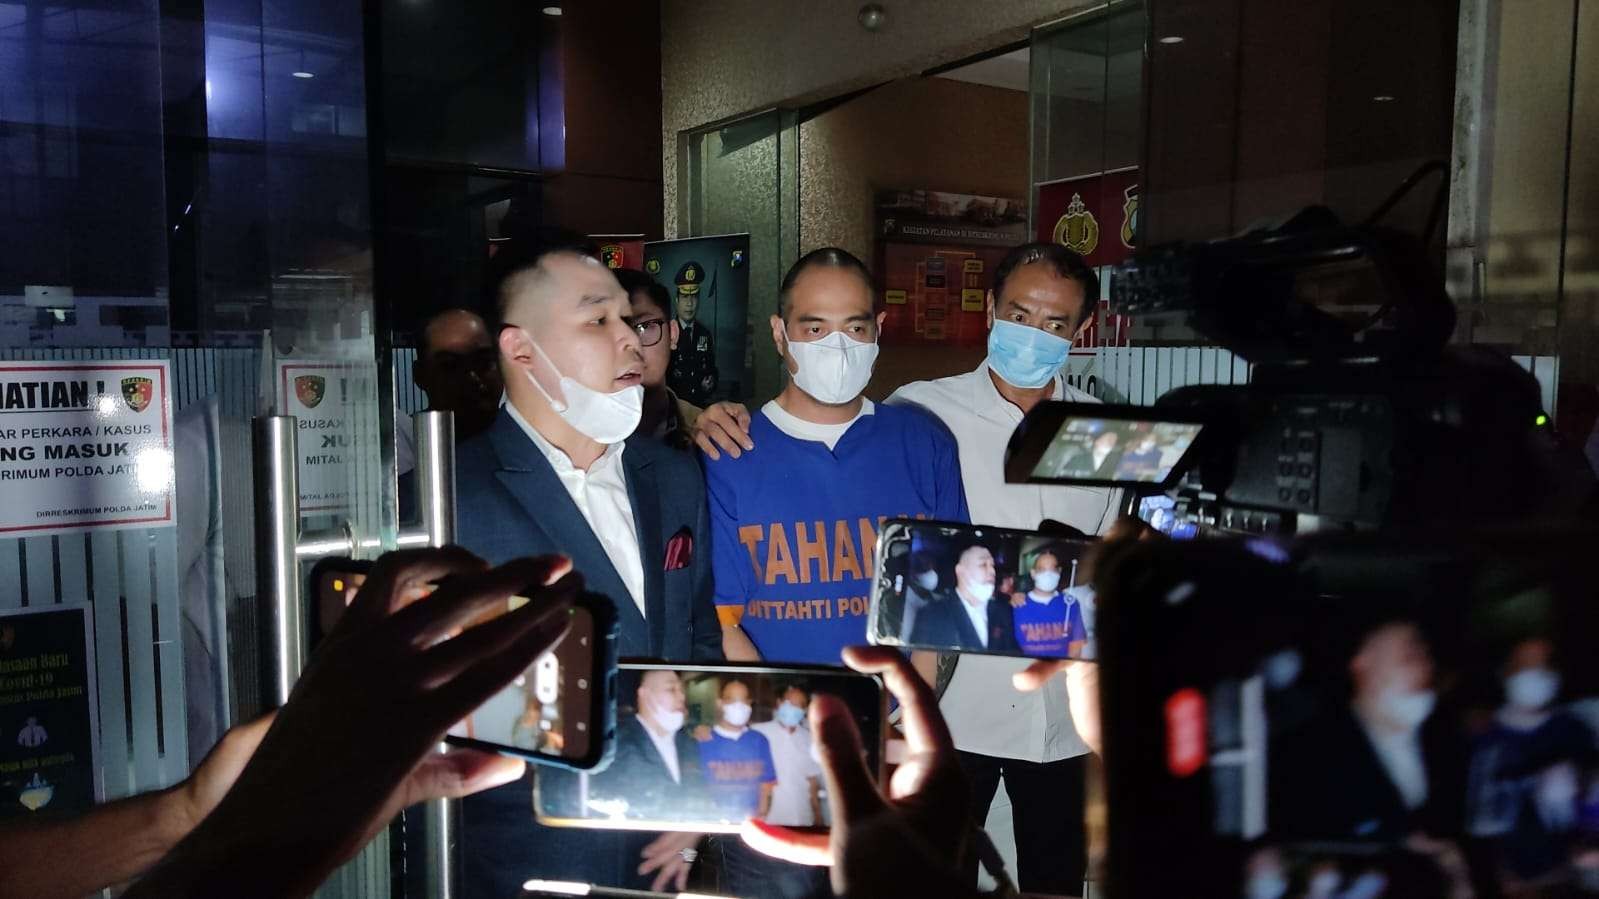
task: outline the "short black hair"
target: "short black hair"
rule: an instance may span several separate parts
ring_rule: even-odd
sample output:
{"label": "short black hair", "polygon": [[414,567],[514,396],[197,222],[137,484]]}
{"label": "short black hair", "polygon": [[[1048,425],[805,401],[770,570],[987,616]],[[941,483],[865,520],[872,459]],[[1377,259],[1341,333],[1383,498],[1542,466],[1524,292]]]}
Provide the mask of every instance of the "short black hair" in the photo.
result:
{"label": "short black hair", "polygon": [[804,681],[792,681],[785,684],[778,694],[781,697],[791,690],[799,691],[804,694],[808,699],[812,697],[813,693],[809,686]]}
{"label": "short black hair", "polygon": [[636,294],[643,293],[658,309],[664,317],[670,319],[674,312],[670,293],[666,287],[644,272],[629,268],[619,268],[612,271],[631,301]]}
{"label": "short black hair", "polygon": [[[429,315],[422,323],[416,334],[417,340],[417,361],[423,363],[431,356],[432,345],[429,341],[429,332],[434,325],[447,316],[463,314],[471,315],[482,319],[481,314],[476,310],[460,306],[453,306],[441,309]],[[493,336],[491,332],[491,341]]]}
{"label": "short black hair", "polygon": [[1057,243],[1034,242],[1017,246],[1008,253],[996,268],[991,288],[997,308],[1006,280],[1018,269],[1027,265],[1042,263],[1049,265],[1057,276],[1075,281],[1081,286],[1084,294],[1083,307],[1075,326],[1080,327],[1092,316],[1098,306],[1101,288],[1098,275],[1081,255]]}
{"label": "short black hair", "polygon": [[799,277],[812,268],[835,268],[850,271],[859,276],[872,296],[874,312],[876,307],[876,289],[870,270],[860,259],[847,251],[836,247],[823,247],[810,251],[794,263],[784,276],[780,286],[778,315],[786,321],[789,308],[789,298],[792,290]]}
{"label": "short black hair", "polygon": [[506,324],[506,315],[520,276],[539,267],[545,259],[554,254],[568,253],[599,260],[600,254],[598,246],[589,238],[577,232],[559,228],[541,228],[500,244],[500,248],[490,261],[488,283],[496,327]]}

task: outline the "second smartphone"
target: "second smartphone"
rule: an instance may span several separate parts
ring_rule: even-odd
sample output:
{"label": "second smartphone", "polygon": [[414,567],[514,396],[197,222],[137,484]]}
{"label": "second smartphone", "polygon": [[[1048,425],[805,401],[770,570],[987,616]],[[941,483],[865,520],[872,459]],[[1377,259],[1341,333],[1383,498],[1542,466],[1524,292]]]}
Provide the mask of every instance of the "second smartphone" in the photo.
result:
{"label": "second smartphone", "polygon": [[732,833],[750,816],[793,827],[826,826],[825,782],[805,717],[812,698],[823,693],[840,698],[851,711],[862,738],[869,772],[882,774],[885,702],[882,684],[876,677],[824,667],[703,666],[625,663],[620,666],[615,756],[607,768],[594,773],[538,769],[535,780],[535,812],[540,823],[556,826],[633,830]]}
{"label": "second smartphone", "polygon": [[883,524],[876,551],[875,577],[868,615],[868,638],[872,643],[925,650],[1057,659],[1095,659],[1095,597],[1090,585],[1092,556],[1086,552],[1090,541],[1040,533],[954,523],[900,519]]}

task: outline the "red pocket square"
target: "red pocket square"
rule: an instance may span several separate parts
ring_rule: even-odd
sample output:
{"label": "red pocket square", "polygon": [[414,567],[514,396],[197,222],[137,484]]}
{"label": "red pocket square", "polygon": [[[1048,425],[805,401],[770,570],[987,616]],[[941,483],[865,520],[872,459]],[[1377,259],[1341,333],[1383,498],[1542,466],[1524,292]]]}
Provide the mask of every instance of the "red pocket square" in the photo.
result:
{"label": "red pocket square", "polygon": [[664,569],[670,571],[689,568],[693,557],[693,536],[689,529],[685,527],[677,532],[668,542],[665,550]]}

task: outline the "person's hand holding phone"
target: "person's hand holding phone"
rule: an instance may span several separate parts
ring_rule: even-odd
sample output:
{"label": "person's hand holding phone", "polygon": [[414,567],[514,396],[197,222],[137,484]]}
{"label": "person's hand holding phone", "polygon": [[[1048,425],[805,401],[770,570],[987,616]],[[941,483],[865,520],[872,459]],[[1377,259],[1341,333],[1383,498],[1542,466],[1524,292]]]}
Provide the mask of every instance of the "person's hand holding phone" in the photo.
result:
{"label": "person's hand holding phone", "polygon": [[882,791],[865,764],[860,734],[849,708],[837,698],[819,692],[811,702],[810,721],[826,779],[832,824],[830,833],[801,832],[752,819],[745,824],[741,835],[749,845],[767,855],[795,863],[832,866],[832,886],[842,896],[916,895],[937,896],[965,895],[952,861],[959,858],[970,825],[970,797],[947,726],[939,713],[933,691],[896,648],[849,647],[844,652],[844,661],[858,672],[879,674],[901,705],[907,755]]}
{"label": "person's hand holding phone", "polygon": [[[318,649],[239,779],[204,823],[126,896],[236,895],[245,883],[255,895],[303,896],[371,839],[403,807],[432,798],[458,797],[516,780],[524,771],[523,761],[472,750],[434,751],[445,730],[522,672],[566,633],[572,601],[581,589],[581,578],[571,571],[549,584],[551,574],[571,567],[565,558],[523,559],[492,569],[462,548],[392,552],[377,562],[341,621]],[[530,584],[547,584],[527,606],[451,638],[468,622]],[[439,587],[423,600],[411,601],[420,585],[438,583]]]}

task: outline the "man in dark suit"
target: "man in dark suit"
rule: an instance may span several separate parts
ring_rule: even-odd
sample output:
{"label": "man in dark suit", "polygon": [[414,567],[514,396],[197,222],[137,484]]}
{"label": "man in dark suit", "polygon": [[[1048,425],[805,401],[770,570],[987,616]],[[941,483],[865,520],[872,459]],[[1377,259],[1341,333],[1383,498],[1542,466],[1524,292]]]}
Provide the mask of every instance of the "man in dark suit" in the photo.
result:
{"label": "man in dark suit", "polygon": [[[639,337],[628,322],[629,300],[612,273],[579,243],[557,243],[524,250],[501,268],[498,346],[508,400],[487,432],[461,446],[457,454],[458,543],[494,564],[519,556],[560,553],[568,556],[590,590],[611,597],[619,616],[619,655],[708,662],[721,659],[721,632],[712,604],[707,515],[702,478],[693,460],[651,439],[629,440],[643,407]],[[604,833],[541,828],[533,821],[530,777],[474,797],[462,805],[462,878],[466,896],[511,896],[529,876],[627,886],[651,886],[638,872],[642,854],[681,888],[693,856],[690,837]]]}
{"label": "man in dark suit", "polygon": [[666,670],[644,671],[636,692],[635,714],[622,716],[617,726],[615,758],[606,770],[594,776],[589,787],[590,797],[623,799],[628,803],[627,818],[656,819],[686,815],[707,804],[698,742],[684,726],[686,698],[678,673]]}
{"label": "man in dark suit", "polygon": [[1013,614],[1008,598],[995,595],[996,574],[992,552],[986,546],[974,545],[963,551],[955,568],[956,585],[953,598],[933,601],[920,611],[915,620],[911,638],[912,644],[954,647],[973,650],[1019,651],[1014,631]]}
{"label": "man in dark suit", "polygon": [[1444,714],[1435,713],[1434,664],[1427,643],[1415,623],[1394,617],[1363,627],[1349,662],[1350,700],[1329,708],[1307,725],[1276,740],[1271,756],[1272,793],[1268,825],[1274,835],[1294,839],[1399,843],[1417,835],[1439,838],[1459,837],[1466,786],[1463,732]]}

